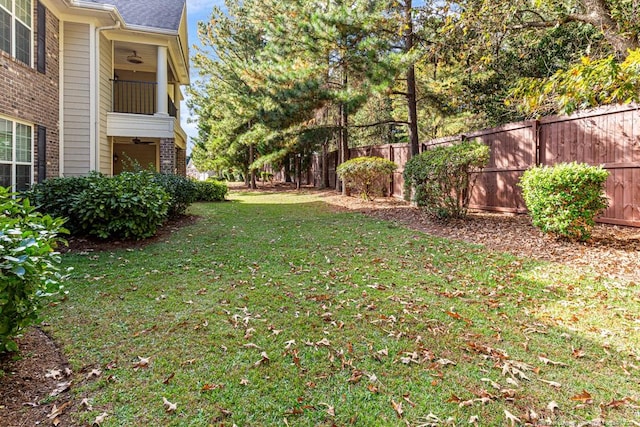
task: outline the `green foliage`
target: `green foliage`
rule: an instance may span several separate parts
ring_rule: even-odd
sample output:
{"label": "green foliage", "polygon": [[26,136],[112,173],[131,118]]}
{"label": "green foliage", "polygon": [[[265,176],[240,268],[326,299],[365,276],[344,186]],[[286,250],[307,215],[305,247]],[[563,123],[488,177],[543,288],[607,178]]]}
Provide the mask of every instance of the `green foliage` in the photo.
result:
{"label": "green foliage", "polygon": [[113,238],[140,239],[152,236],[167,217],[170,197],[160,184],[155,181],[154,173],[146,172],[124,172],[113,177],[91,180],[89,187],[81,192],[75,199],[71,212],[73,221],[77,221],[79,228],[85,233],[104,239]]}
{"label": "green foliage", "polygon": [[155,173],[153,181],[161,186],[169,196],[168,217],[174,218],[184,214],[189,205],[198,200],[199,190],[195,183],[191,180],[183,176],[172,174],[167,174]]}
{"label": "green foliage", "polygon": [[439,218],[461,218],[466,216],[472,187],[471,173],[486,166],[489,158],[489,150],[487,146],[479,142],[471,141],[465,141],[458,144],[447,146],[440,146],[430,149],[411,159],[405,166],[404,174],[405,184],[405,198],[409,199],[413,193],[414,201],[428,213]]}
{"label": "green foliage", "polygon": [[603,193],[603,187],[609,173],[602,168],[573,162],[559,164],[552,167],[537,167],[527,170],[523,175],[519,184],[523,191],[524,200],[532,218],[533,224],[544,232],[559,237],[584,241],[590,237],[596,215],[608,206],[608,200]]}
{"label": "green foliage", "polygon": [[58,234],[66,232],[62,225],[65,220],[38,213],[27,199],[13,198],[8,189],[0,186],[0,352],[17,351],[17,345],[12,339],[25,327],[38,321],[37,310],[41,308],[43,297],[57,293],[62,287],[60,283],[64,277],[60,274],[58,266],[60,259],[55,249],[60,240]]}
{"label": "green foliage", "polygon": [[383,195],[390,180],[390,175],[397,169],[397,165],[393,162],[379,157],[359,157],[347,161],[339,165],[336,171],[341,180],[343,180],[347,186],[360,192],[364,199],[371,199],[377,195]]}
{"label": "green foliage", "polygon": [[[104,179],[102,175],[96,172],[92,172],[88,177],[67,177],[51,178],[35,185],[28,191],[24,193],[24,197],[29,199],[32,205],[36,206],[39,211],[44,212],[53,217],[58,217],[72,219],[72,213],[75,197],[90,186],[91,182],[94,180]],[[75,234],[81,232],[76,221],[70,220],[65,225],[71,234]]]}
{"label": "green foliage", "polygon": [[193,181],[197,189],[197,201],[208,202],[220,201],[224,201],[225,197],[228,193],[228,187],[226,183],[222,181],[215,179],[209,179],[206,181]]}
{"label": "green foliage", "polygon": [[507,102],[515,102],[522,111],[531,115],[536,114],[544,114],[557,111],[562,113],[569,114],[577,110],[609,104],[636,102],[640,101],[640,48],[629,52],[625,60],[621,62],[613,56],[598,60],[593,60],[588,57],[583,57],[580,63],[566,70],[559,70],[551,77],[543,81],[536,79],[521,79],[518,84],[513,90]]}

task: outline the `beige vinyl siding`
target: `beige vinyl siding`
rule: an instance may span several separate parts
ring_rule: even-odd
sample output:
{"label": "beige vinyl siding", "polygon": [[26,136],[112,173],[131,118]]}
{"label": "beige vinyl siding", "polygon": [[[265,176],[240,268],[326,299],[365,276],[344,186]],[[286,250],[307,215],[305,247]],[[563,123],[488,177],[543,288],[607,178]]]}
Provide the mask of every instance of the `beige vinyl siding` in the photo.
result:
{"label": "beige vinyl siding", "polygon": [[101,34],[99,42],[100,50],[99,88],[100,86],[98,119],[99,133],[98,149],[99,151],[99,161],[98,170],[103,173],[109,175],[112,173],[112,156],[110,142],[107,136],[107,112],[111,111],[112,105],[112,42],[107,39]]}
{"label": "beige vinyl siding", "polygon": [[88,24],[64,23],[64,64],[63,71],[64,91],[63,95],[64,110],[63,114],[64,124],[64,176],[70,176],[86,175],[90,170],[90,141],[91,123],[90,112],[91,108],[90,89],[90,28]]}

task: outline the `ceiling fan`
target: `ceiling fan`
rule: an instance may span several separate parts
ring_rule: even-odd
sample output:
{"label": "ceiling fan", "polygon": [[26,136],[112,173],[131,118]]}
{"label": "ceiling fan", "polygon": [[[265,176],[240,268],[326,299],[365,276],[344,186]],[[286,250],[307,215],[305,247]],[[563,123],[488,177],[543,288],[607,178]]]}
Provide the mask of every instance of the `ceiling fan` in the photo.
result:
{"label": "ceiling fan", "polygon": [[135,144],[152,144],[155,142],[153,141],[143,141],[139,138],[136,137],[132,139],[132,142]]}

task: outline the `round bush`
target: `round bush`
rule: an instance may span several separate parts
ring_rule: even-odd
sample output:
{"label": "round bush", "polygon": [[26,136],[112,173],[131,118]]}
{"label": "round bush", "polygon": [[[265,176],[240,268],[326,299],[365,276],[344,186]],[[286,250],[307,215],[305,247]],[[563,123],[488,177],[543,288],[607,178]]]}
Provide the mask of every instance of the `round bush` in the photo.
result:
{"label": "round bush", "polygon": [[484,143],[473,141],[465,141],[454,145],[434,147],[412,158],[407,162],[403,175],[405,180],[405,197],[408,201],[413,196],[413,200],[428,213],[438,218],[462,218],[466,215],[472,188],[471,174],[485,166],[489,158],[489,149]]}
{"label": "round bush", "polygon": [[339,165],[336,171],[338,175],[346,184],[350,188],[360,192],[363,198],[370,200],[375,196],[379,196],[384,194],[390,181],[390,175],[398,168],[395,163],[380,157],[369,157],[368,156],[351,159]]}
{"label": "round bush", "polygon": [[208,202],[223,201],[228,193],[228,187],[226,183],[215,179],[209,179],[206,181],[193,181],[197,189],[197,201]]}
{"label": "round bush", "polygon": [[591,235],[592,228],[595,224],[595,217],[608,206],[608,200],[604,194],[604,185],[608,176],[608,172],[602,168],[574,162],[572,163],[562,163],[551,167],[547,166],[537,167],[525,171],[519,184],[523,192],[523,197],[532,219],[533,224],[545,233],[573,240],[587,240]]}
{"label": "round bush", "polygon": [[79,228],[85,233],[105,239],[111,238],[142,239],[154,235],[167,216],[170,197],[160,184],[155,182],[153,173],[148,172],[124,172],[113,177],[93,180],[88,188],[84,190],[75,198],[71,213],[75,221],[78,221]]}
{"label": "round bush", "polygon": [[170,197],[168,211],[168,217],[173,218],[184,214],[189,205],[198,200],[198,188],[194,182],[183,176],[171,174],[167,174],[155,173],[153,181],[161,185]]}

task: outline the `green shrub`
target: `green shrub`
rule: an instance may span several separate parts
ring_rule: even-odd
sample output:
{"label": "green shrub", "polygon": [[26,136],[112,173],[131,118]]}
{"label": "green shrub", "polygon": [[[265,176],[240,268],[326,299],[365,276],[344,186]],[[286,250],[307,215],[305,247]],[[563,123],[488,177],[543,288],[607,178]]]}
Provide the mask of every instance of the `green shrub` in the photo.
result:
{"label": "green shrub", "polygon": [[218,180],[209,178],[207,181],[195,181],[194,183],[197,188],[197,200],[204,202],[223,201],[228,193],[228,187],[226,183]]}
{"label": "green shrub", "polygon": [[152,172],[124,172],[111,178],[104,178],[91,181],[89,188],[85,189],[75,198],[71,213],[74,221],[78,222],[79,228],[85,233],[105,239],[111,238],[140,239],[154,235],[167,216],[170,197],[160,184],[156,183]]}
{"label": "green shrub", "polygon": [[489,158],[489,150],[487,146],[479,142],[473,141],[465,141],[458,144],[447,146],[439,146],[428,150],[410,159],[405,166],[404,174],[405,184],[405,197],[408,201],[413,196],[413,200],[428,213],[439,218],[461,218],[466,216],[472,187],[471,173],[486,166]]}
{"label": "green shrub", "polygon": [[173,218],[184,214],[189,205],[197,200],[199,190],[194,182],[183,176],[171,174],[167,174],[155,173],[153,181],[161,185],[170,197],[168,211],[168,217]]}
{"label": "green shrub", "polygon": [[104,176],[96,172],[92,172],[88,177],[69,177],[51,178],[35,185],[28,191],[24,192],[24,197],[29,199],[32,205],[36,207],[40,211],[48,214],[53,217],[59,217],[67,219],[66,227],[72,235],[80,231],[77,226],[77,222],[73,220],[71,211],[73,206],[75,197],[90,186],[90,183],[94,180],[104,179]]}
{"label": "green shrub", "polygon": [[346,186],[359,192],[364,199],[371,199],[375,196],[384,194],[390,181],[390,175],[397,169],[397,165],[393,162],[379,157],[359,157],[347,161],[339,165],[336,171],[339,177],[344,181]]}
{"label": "green shrub", "polygon": [[603,193],[603,188],[609,173],[602,168],[573,162],[559,164],[552,167],[537,167],[527,170],[523,175],[519,184],[523,191],[523,197],[532,219],[533,224],[544,232],[559,237],[583,241],[588,239],[595,224],[594,218],[598,213],[607,208],[609,202]]}
{"label": "green shrub", "polygon": [[12,339],[25,327],[38,321],[37,311],[42,305],[43,297],[58,293],[62,287],[60,283],[63,278],[58,268],[60,260],[55,248],[61,240],[57,235],[66,231],[61,227],[65,220],[38,213],[30,204],[28,199],[13,198],[8,189],[0,186],[0,352],[17,351],[17,345]]}

